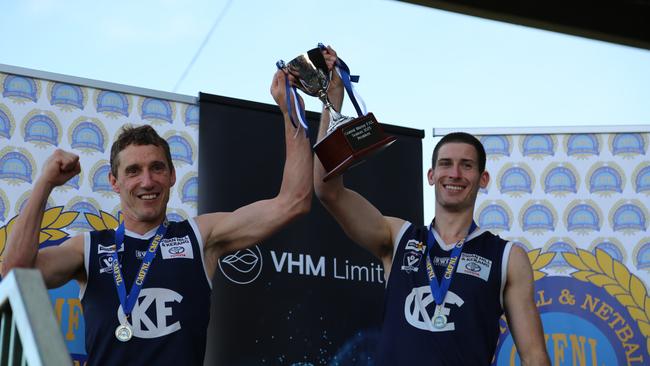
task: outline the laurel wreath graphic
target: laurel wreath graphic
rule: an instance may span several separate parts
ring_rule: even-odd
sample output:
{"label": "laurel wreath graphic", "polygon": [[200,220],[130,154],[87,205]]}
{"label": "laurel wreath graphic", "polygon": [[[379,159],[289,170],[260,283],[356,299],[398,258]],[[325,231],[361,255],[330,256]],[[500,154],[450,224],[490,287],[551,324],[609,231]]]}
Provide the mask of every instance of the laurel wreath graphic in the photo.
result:
{"label": "laurel wreath graphic", "polygon": [[555,255],[555,253],[547,253],[541,254],[541,248],[529,251],[527,254],[533,270],[534,281],[536,281],[547,276],[547,273],[540,270],[551,262]]}
{"label": "laurel wreath graphic", "polygon": [[625,265],[611,257],[608,253],[601,249],[597,249],[595,255],[589,251],[577,248],[577,254],[569,253],[562,253],[565,260],[577,270],[570,275],[581,281],[591,283],[606,290],[612,296],[618,300],[620,304],[628,310],[630,316],[636,321],[641,332],[646,339],[646,348],[650,355],[650,298],[642,281],[635,275],[629,272]]}
{"label": "laurel wreath graphic", "polygon": [[[49,240],[53,241],[63,239],[70,235],[61,229],[69,225],[75,220],[79,213],[78,212],[70,211],[63,212],[63,206],[58,206],[47,209],[44,213],[39,234],[39,244]],[[6,225],[0,228],[0,259],[4,251],[8,236],[12,229],[18,216],[14,216]]]}
{"label": "laurel wreath graphic", "polygon": [[116,218],[112,215],[100,209],[100,215],[96,215],[91,213],[85,213],[85,217],[88,222],[93,228],[94,230],[98,230],[115,229],[123,219],[121,212],[118,214],[118,218]]}

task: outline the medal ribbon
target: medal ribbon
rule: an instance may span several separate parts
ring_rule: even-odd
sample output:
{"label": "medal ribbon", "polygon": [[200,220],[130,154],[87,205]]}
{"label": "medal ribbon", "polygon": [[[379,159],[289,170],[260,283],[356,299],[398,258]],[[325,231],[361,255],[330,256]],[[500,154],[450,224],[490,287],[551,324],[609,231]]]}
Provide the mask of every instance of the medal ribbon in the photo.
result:
{"label": "medal ribbon", "polygon": [[[289,80],[287,76],[285,76],[285,90],[287,110],[292,124],[294,128],[298,129],[298,124],[294,120],[292,110],[291,96],[293,96],[295,108],[297,112],[296,115],[300,124],[305,130],[306,136],[308,132],[308,126],[306,122],[307,119],[305,113],[304,108],[300,105],[297,93],[296,86],[290,86]],[[276,67],[281,70],[285,67],[284,63],[280,61],[276,62]]]}
{"label": "medal ribbon", "polygon": [[431,255],[433,246],[436,245],[436,240],[433,231],[433,222],[429,227],[427,239],[427,245],[428,251],[426,257],[426,263],[427,271],[430,282],[429,284],[431,289],[432,295],[437,306],[443,303],[450,285],[465,242],[467,238],[477,227],[476,223],[473,220],[467,235],[457,243],[452,250],[447,267],[439,284],[437,280],[430,256]]}
{"label": "medal ribbon", "polygon": [[[363,116],[367,114],[365,104],[363,100],[354,87],[353,88],[352,82],[356,83],[360,80],[358,75],[350,75],[350,70],[346,63],[341,59],[337,58],[335,69],[342,81],[345,89],[359,117]],[[318,46],[321,50],[325,50],[326,48],[323,43],[319,43]]]}
{"label": "medal ribbon", "polygon": [[124,222],[121,223],[115,231],[115,250],[112,254],[113,275],[118,295],[124,314],[128,317],[132,311],[149,270],[152,262],[156,254],[157,248],[161,240],[164,236],[170,223],[166,218],[156,231],[156,232],[142,261],[142,263],[128,295],[126,293],[126,288],[119,262],[117,253],[123,244],[125,229]]}

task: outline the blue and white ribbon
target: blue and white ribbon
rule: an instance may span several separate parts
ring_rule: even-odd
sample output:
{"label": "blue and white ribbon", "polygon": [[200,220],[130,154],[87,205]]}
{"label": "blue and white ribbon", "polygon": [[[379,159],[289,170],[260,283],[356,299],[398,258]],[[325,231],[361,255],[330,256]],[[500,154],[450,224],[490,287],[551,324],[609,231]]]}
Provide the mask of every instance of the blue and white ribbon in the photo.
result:
{"label": "blue and white ribbon", "polygon": [[[363,116],[367,114],[366,106],[363,100],[352,84],[353,82],[356,83],[360,80],[358,75],[350,75],[350,70],[346,63],[341,59],[337,58],[335,69],[338,75],[341,79],[344,85],[344,87],[359,117]],[[323,43],[319,43],[318,46],[321,50],[325,50],[326,48]]]}
{"label": "blue and white ribbon", "polygon": [[[299,124],[304,128],[306,133],[308,132],[308,126],[306,122],[306,117],[304,109],[300,104],[296,88],[295,86],[292,87],[289,82],[289,78],[285,76],[285,87],[286,103],[288,112],[292,125],[297,129],[299,128],[298,124],[294,121],[292,110],[291,98],[293,95],[294,105]],[[281,60],[276,63],[277,68],[281,70],[285,68],[285,65]]]}

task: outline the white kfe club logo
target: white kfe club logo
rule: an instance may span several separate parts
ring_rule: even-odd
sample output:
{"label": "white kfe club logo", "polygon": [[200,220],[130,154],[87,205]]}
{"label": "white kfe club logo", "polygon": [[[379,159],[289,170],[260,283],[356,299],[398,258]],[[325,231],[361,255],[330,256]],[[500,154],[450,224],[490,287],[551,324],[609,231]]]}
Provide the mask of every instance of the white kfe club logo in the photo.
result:
{"label": "white kfe club logo", "polygon": [[[460,308],[464,302],[460,297],[451,291],[447,292],[444,302],[440,306],[436,306],[429,285],[411,289],[411,293],[405,298],[404,311],[405,318],[410,325],[419,329],[433,332],[452,331],[456,328],[453,322],[449,322],[439,329],[434,326],[434,318],[440,314],[448,318],[451,308],[446,305],[455,305]],[[429,312],[427,308],[431,309]]]}
{"label": "white kfe club logo", "polygon": [[[168,325],[167,319],[173,315],[174,304],[182,302],[183,296],[172,290],[163,288],[146,288],[141,290],[128,323],[124,313],[121,304],[118,309],[117,314],[120,324],[125,324],[129,323],[135,337],[144,338],[155,338],[165,336],[181,329],[180,320]],[[146,314],[153,305],[155,308],[156,319],[152,319]]]}

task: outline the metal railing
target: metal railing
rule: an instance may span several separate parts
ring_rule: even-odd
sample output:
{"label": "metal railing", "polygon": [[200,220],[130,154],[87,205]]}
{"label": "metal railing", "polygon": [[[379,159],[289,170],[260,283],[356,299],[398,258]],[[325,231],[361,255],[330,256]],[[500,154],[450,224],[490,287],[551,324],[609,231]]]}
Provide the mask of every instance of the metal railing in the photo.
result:
{"label": "metal railing", "polygon": [[32,269],[14,269],[4,278],[0,282],[0,366],[16,366],[20,365],[39,366],[46,366],[73,365],[65,344],[51,304],[50,299],[39,271]]}

